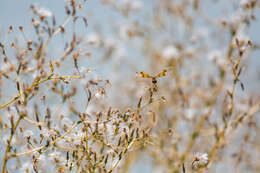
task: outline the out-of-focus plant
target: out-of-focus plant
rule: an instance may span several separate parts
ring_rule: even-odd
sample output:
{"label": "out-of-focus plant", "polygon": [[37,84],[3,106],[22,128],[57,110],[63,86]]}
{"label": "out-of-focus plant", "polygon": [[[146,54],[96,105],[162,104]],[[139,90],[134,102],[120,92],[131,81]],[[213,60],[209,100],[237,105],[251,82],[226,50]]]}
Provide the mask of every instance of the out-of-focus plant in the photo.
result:
{"label": "out-of-focus plant", "polygon": [[[128,172],[133,164],[138,162],[142,154],[151,157],[149,166],[155,172],[225,172],[259,172],[259,123],[259,91],[246,88],[259,82],[254,77],[247,79],[247,73],[253,53],[259,50],[259,45],[250,36],[250,30],[257,19],[256,12],[260,6],[257,0],[206,2],[198,0],[184,0],[180,1],[162,0],[143,1],[139,0],[102,0],[95,2],[101,5],[99,11],[105,10],[113,13],[112,21],[94,21],[94,13],[87,18],[87,12],[93,10],[88,8],[89,1],[81,0],[70,0],[65,2],[65,12],[66,18],[64,22],[56,21],[54,13],[38,5],[30,5],[31,22],[35,35],[30,34],[23,26],[16,28],[10,25],[7,40],[0,40],[0,110],[0,146],[1,172],[92,172]],[[227,7],[234,8],[223,14],[215,14],[210,18],[211,10],[223,10]],[[22,36],[23,40],[11,37],[14,30],[18,30]],[[90,61],[96,63],[93,67],[85,65]],[[82,26],[86,28],[82,33],[77,29]],[[53,54],[53,49],[60,51],[59,55]],[[98,76],[98,70],[106,74]],[[95,28],[91,32],[88,28]],[[61,36],[63,41],[57,40]]]}

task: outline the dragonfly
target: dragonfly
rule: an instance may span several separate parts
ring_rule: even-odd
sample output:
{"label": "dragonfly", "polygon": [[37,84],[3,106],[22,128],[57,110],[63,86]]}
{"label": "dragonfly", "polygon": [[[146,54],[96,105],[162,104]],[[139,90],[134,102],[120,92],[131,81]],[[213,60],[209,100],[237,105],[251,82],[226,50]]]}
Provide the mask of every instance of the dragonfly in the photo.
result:
{"label": "dragonfly", "polygon": [[165,68],[163,71],[154,76],[148,74],[142,71],[141,70],[140,74],[142,78],[150,78],[152,81],[153,87],[153,91],[157,91],[158,87],[157,86],[157,79],[162,77],[166,76],[167,71]]}
{"label": "dragonfly", "polygon": [[165,68],[163,71],[154,76],[152,76],[142,71],[140,73],[141,77],[144,78],[151,78],[152,79],[152,83],[155,84],[157,84],[157,79],[161,77],[166,76],[167,71]]}

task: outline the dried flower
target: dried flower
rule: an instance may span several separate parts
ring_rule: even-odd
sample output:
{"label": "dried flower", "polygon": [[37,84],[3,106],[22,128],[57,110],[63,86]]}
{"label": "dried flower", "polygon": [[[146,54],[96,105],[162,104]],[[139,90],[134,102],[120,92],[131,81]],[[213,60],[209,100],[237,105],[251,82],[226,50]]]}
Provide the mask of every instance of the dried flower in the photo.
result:
{"label": "dried flower", "polygon": [[178,59],[180,56],[179,52],[177,48],[171,45],[168,45],[170,46],[165,47],[162,52],[162,56],[167,60],[174,59]]}
{"label": "dried flower", "polygon": [[192,163],[192,168],[196,170],[200,168],[206,167],[207,166],[209,161],[208,158],[208,154],[206,153],[197,153],[194,155],[194,159]]}
{"label": "dried flower", "polygon": [[34,135],[32,134],[34,134],[32,130],[25,130],[23,134],[24,137],[28,138],[32,136]]}
{"label": "dried flower", "polygon": [[51,11],[47,9],[42,7],[39,7],[35,9],[37,10],[37,11],[40,16],[40,17],[44,18],[49,17],[49,18],[53,16],[52,12]]}
{"label": "dried flower", "polygon": [[100,36],[96,33],[90,33],[92,34],[88,34],[86,37],[86,42],[91,45],[97,47],[101,45],[101,40]]}

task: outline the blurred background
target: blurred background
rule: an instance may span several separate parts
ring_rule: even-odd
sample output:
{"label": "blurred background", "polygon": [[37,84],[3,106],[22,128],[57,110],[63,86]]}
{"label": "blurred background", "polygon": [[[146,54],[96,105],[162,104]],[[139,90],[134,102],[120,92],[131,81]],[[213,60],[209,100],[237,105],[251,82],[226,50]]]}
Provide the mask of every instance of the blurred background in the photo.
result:
{"label": "blurred background", "polygon": [[[161,139],[162,148],[147,150],[140,149],[136,153],[129,156],[130,167],[126,170],[131,173],[166,172],[172,170],[169,165],[173,162],[176,153],[185,151],[186,146],[190,133],[189,129],[193,129],[198,117],[206,112],[211,106],[202,103],[203,98],[196,95],[197,87],[202,89],[198,92],[208,98],[213,92],[211,83],[217,83],[222,80],[219,74],[222,68],[231,69],[226,58],[231,44],[235,46],[235,38],[246,42],[251,41],[254,46],[248,50],[242,62],[243,69],[240,79],[244,86],[244,92],[240,86],[236,86],[237,112],[249,110],[250,106],[248,100],[258,103],[260,95],[260,42],[259,29],[260,5],[259,1],[253,1],[257,4],[252,9],[247,7],[251,0],[210,0],[206,1],[194,0],[87,0],[83,7],[76,15],[84,17],[88,21],[79,20],[73,25],[69,23],[65,28],[65,34],[57,34],[50,42],[47,48],[46,61],[50,60],[54,62],[63,56],[74,32],[83,40],[78,48],[82,53],[78,61],[80,72],[91,71],[87,79],[93,79],[102,78],[110,81],[111,86],[107,88],[103,104],[122,109],[136,106],[139,97],[144,94],[150,84],[149,80],[140,77],[139,72],[143,71],[154,76],[164,69],[168,69],[168,74],[158,80],[159,90],[159,96],[165,96],[168,102],[163,108],[159,106],[155,108],[158,116],[158,128],[154,130],[155,140],[164,131],[171,128],[177,136]],[[32,4],[51,20],[54,15],[58,27],[67,19],[65,5],[70,2],[61,0],[0,0],[0,42],[5,44],[8,56],[15,64],[17,52],[12,51],[10,44],[15,40],[21,45],[26,44],[26,40],[37,40],[32,21],[33,12],[30,8]],[[243,150],[248,152],[243,164],[236,168],[236,164],[232,162],[234,153],[240,150],[245,133],[249,133],[247,127],[240,129],[227,141],[235,145],[227,145],[227,149],[218,154],[224,157],[218,157],[218,163],[212,166],[209,172],[256,172],[260,170],[259,164],[259,138],[257,134],[260,122],[258,111],[252,121],[256,122],[257,130],[250,132],[255,140],[253,145],[258,147],[246,146]],[[210,127],[215,122],[219,123],[222,102],[226,91],[231,88],[234,79],[232,75],[226,75],[222,90],[216,98],[216,102],[213,107],[212,116],[206,128]],[[5,103],[17,93],[16,84],[9,80],[4,80],[1,90],[0,104]],[[213,144],[210,137],[202,137],[192,150],[191,155],[195,152],[208,152]],[[70,58],[65,60],[60,68],[55,68],[55,74],[68,75],[78,72],[71,65],[74,59]],[[55,94],[50,94],[48,105],[54,110],[58,109],[70,115],[67,105],[59,100]],[[83,111],[85,99],[84,90],[80,90],[73,98],[75,106],[79,111]],[[184,106],[177,93],[178,88],[182,88],[182,92],[187,93],[188,106]],[[51,87],[42,87],[39,96],[51,91]],[[23,81],[31,82],[32,76],[24,76]],[[0,58],[0,70],[7,68]],[[11,25],[13,29],[13,34],[7,34]],[[234,51],[230,56],[237,57],[238,53]],[[1,144],[1,158],[5,147]],[[164,164],[160,164],[160,159],[168,160]],[[6,114],[6,110],[1,110],[1,117]],[[19,26],[23,26],[23,32],[19,32]],[[69,90],[71,86],[65,86],[65,90]],[[72,85],[84,85],[80,82]],[[178,120],[178,126],[173,122]],[[0,136],[5,136],[2,130]],[[173,151],[174,146],[179,149]],[[98,91],[95,96],[99,98]],[[69,116],[72,120],[76,118]],[[233,30],[237,31],[232,35]],[[32,102],[40,101],[36,99]],[[179,121],[178,116],[182,116]],[[155,155],[160,155],[157,159]],[[186,163],[188,168],[190,163]]]}

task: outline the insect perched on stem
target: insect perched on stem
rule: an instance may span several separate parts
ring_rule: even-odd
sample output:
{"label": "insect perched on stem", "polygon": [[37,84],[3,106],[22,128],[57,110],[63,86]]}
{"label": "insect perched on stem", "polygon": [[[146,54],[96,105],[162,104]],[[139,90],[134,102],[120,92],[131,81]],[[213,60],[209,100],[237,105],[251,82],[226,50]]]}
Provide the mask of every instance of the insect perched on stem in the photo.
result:
{"label": "insect perched on stem", "polygon": [[154,76],[152,76],[143,72],[144,71],[140,72],[141,77],[144,78],[148,78],[152,79],[152,83],[155,88],[154,88],[157,92],[157,79],[161,77],[166,76],[166,74],[167,70],[165,68],[163,71]]}
{"label": "insect perched on stem", "polygon": [[163,71],[154,76],[152,76],[143,72],[144,71],[140,72],[141,77],[144,78],[148,78],[152,79],[152,86],[153,87],[149,88],[149,94],[150,96],[149,103],[152,103],[153,101],[153,93],[158,91],[157,80],[157,79],[161,77],[166,76],[166,74],[167,70],[165,68]]}

